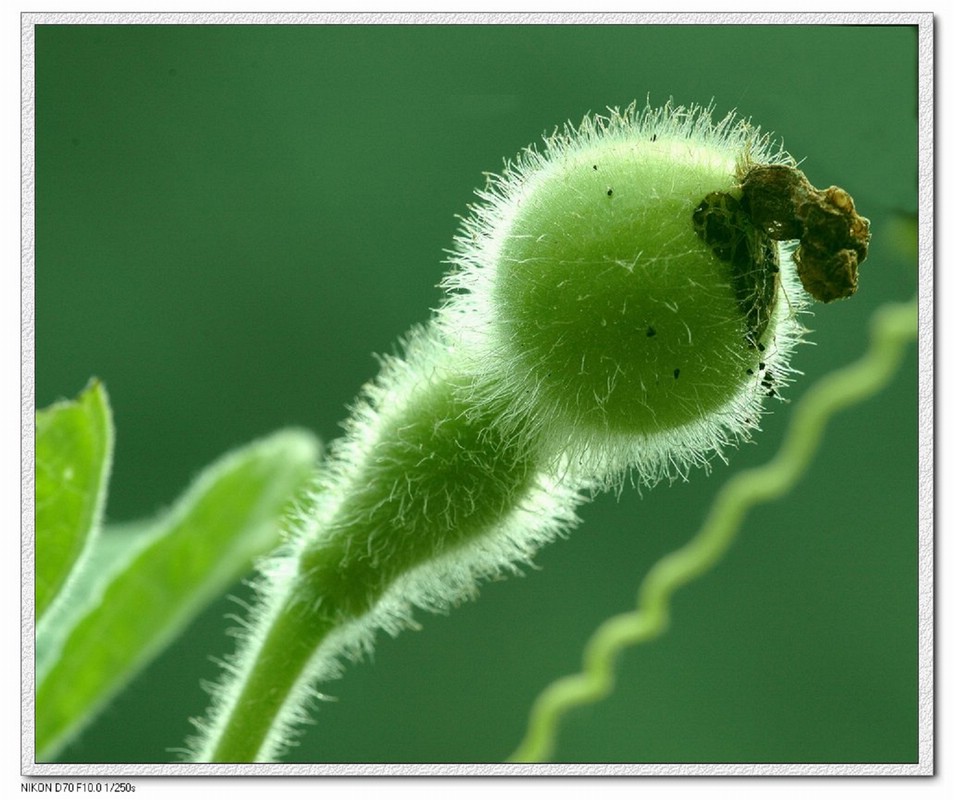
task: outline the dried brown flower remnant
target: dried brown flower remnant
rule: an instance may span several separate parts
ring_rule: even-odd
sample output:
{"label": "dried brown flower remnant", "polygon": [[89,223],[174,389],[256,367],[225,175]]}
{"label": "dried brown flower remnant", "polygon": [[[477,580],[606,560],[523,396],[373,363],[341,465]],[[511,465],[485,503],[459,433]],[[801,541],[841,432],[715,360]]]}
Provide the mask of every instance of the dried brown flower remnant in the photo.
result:
{"label": "dried brown flower remnant", "polygon": [[815,299],[825,303],[853,295],[858,287],[858,265],[865,259],[870,238],[869,220],[857,214],[851,195],[836,185],[820,191],[811,185],[800,170],[784,165],[753,166],[745,175],[741,183],[742,195],[740,203],[754,226],[774,240],[800,239],[800,245],[794,255],[798,273],[804,287]]}
{"label": "dried brown flower remnant", "polygon": [[740,309],[747,322],[747,343],[753,347],[760,341],[766,329],[775,303],[779,277],[778,248],[769,235],[754,224],[738,200],[729,193],[713,192],[706,196],[693,213],[693,223],[697,233],[719,258],[731,265],[730,278]]}

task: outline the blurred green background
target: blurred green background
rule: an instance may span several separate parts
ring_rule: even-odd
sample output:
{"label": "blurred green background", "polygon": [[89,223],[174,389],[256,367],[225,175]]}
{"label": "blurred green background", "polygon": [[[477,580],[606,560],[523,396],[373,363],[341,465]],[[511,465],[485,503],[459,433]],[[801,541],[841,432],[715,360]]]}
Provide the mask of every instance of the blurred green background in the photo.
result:
{"label": "blurred green background", "polygon": [[[841,184],[872,221],[873,243],[855,299],[814,309],[812,341],[794,360],[806,376],[787,393],[795,401],[813,380],[864,351],[869,313],[883,301],[909,299],[918,288],[911,233],[917,213],[917,53],[914,27],[758,26],[42,26],[36,27],[36,400],[39,407],[79,392],[92,374],[104,379],[114,407],[117,435],[108,520],[121,521],[157,512],[205,465],[226,450],[286,425],[306,426],[330,442],[361,384],[377,371],[374,357],[437,304],[446,249],[481,177],[562,122],[633,101],[716,104],[717,114],[733,109],[779,135],[815,185]],[[736,545],[716,570],[677,594],[669,633],[622,656],[614,696],[568,716],[556,758],[573,762],[909,762],[917,760],[917,362],[912,350],[897,381],[880,396],[836,418],[813,469],[790,498],[753,511]],[[582,510],[583,526],[539,554],[539,572],[484,587],[480,598],[445,617],[420,614],[423,630],[380,639],[374,657],[321,689],[339,700],[321,704],[290,760],[313,762],[491,762],[503,760],[520,741],[531,701],[551,679],[578,669],[582,646],[600,621],[631,606],[639,580],[654,561],[692,536],[729,471],[763,463],[773,455],[792,408],[776,403],[759,439],[687,483],[602,498]],[[65,762],[169,762],[207,702],[199,682],[218,676],[210,657],[231,650],[225,615],[239,608],[225,598],[214,606],[62,755]]]}

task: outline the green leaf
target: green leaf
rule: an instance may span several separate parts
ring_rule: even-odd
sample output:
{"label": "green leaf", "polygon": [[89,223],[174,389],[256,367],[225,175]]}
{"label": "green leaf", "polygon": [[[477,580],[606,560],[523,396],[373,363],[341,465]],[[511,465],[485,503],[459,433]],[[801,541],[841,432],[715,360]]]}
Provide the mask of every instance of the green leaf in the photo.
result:
{"label": "green leaf", "polygon": [[75,401],[62,401],[36,413],[35,578],[36,621],[42,619],[95,538],[105,503],[113,443],[113,428],[107,395],[102,383],[93,379]]}
{"label": "green leaf", "polygon": [[228,454],[208,468],[170,510],[152,522],[125,525],[106,530],[87,560],[89,567],[77,580],[64,609],[41,633],[37,642],[36,750],[39,760],[48,760],[154,657],[210,602],[251,569],[254,559],[274,548],[280,541],[281,524],[290,502],[311,478],[320,449],[312,435],[301,431],[283,431]]}

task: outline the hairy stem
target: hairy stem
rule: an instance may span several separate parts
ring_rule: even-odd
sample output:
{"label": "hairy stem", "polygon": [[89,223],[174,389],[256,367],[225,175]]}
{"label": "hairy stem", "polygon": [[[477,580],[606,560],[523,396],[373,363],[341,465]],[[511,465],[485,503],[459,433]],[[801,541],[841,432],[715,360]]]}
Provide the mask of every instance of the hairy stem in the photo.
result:
{"label": "hairy stem", "polygon": [[209,756],[210,761],[222,763],[244,763],[256,761],[263,745],[313,653],[330,630],[330,626],[323,620],[319,622],[302,613],[302,609],[293,605],[285,605],[273,621],[252,668]]}
{"label": "hairy stem", "polygon": [[418,378],[399,407],[378,420],[376,436],[364,456],[343,467],[340,490],[317,492],[316,505],[333,504],[297,541],[291,554],[281,561],[286,579],[272,579],[265,611],[252,624],[243,648],[218,690],[218,707],[196,754],[199,759],[220,762],[270,761],[288,745],[290,730],[301,721],[302,707],[317,680],[333,676],[338,655],[367,646],[390,594],[400,607],[408,590],[398,585],[419,567],[445,561],[450,575],[468,569],[454,562],[462,548],[481,548],[486,537],[500,532],[507,519],[531,498],[540,471],[533,453],[522,445],[517,446],[468,403],[466,383],[440,370],[422,387]]}

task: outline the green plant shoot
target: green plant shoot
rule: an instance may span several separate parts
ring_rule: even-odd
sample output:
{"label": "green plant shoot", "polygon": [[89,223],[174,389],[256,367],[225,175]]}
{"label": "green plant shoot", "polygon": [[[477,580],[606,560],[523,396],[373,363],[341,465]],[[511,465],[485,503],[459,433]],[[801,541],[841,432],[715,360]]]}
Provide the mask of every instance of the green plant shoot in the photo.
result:
{"label": "green plant shoot", "polygon": [[387,358],[377,379],[365,387],[341,440],[336,442],[283,546],[261,569],[257,603],[198,726],[189,757],[196,761],[255,762],[276,760],[288,751],[321,683],[339,672],[341,658],[369,651],[378,629],[394,633],[412,623],[413,609],[443,610],[473,595],[480,580],[514,571],[544,544],[574,526],[576,507],[594,492],[620,486],[629,474],[647,485],[685,473],[756,431],[765,402],[780,395],[791,378],[790,358],[804,331],[797,320],[810,295],[825,302],[853,294],[868,247],[868,225],[843,189],[815,190],[788,155],[755,127],[732,116],[714,122],[710,109],[667,107],[615,111],[563,128],[490,177],[455,241],[444,302],[430,322],[405,336],[402,355]]}

